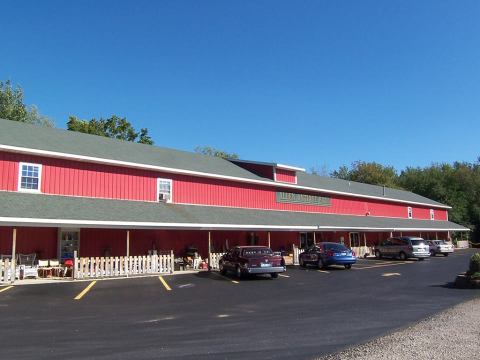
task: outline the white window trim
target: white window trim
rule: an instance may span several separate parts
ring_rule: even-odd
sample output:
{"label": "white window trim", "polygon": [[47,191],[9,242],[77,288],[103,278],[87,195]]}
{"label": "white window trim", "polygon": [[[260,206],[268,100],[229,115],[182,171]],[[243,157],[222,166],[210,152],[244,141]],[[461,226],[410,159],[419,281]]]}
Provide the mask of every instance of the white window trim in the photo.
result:
{"label": "white window trim", "polygon": [[[18,174],[18,178],[17,189],[19,192],[34,193],[40,193],[41,191],[42,179],[42,164],[20,162],[19,165]],[[38,175],[38,189],[27,189],[21,188],[21,186],[22,170],[23,166],[34,166],[39,168]]]}
{"label": "white window trim", "polygon": [[156,197],[157,197],[156,201],[159,202],[158,195],[159,197],[160,189],[159,185],[160,181],[162,181],[169,182],[170,186],[170,198],[165,202],[168,203],[172,203],[173,195],[173,183],[172,179],[162,178],[157,178],[157,188]]}
{"label": "white window trim", "polygon": [[431,221],[435,220],[435,214],[434,209],[430,209],[430,220],[433,220]]}
{"label": "white window trim", "polygon": [[407,215],[408,219],[412,219],[413,217],[413,211],[412,207],[407,207]]}

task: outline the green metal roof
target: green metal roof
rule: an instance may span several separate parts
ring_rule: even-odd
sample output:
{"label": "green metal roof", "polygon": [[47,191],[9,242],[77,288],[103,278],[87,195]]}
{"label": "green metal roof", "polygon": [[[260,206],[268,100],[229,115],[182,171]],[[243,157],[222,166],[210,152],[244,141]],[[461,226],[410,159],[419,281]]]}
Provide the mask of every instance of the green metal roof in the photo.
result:
{"label": "green metal roof", "polygon": [[468,231],[465,227],[446,221],[415,220],[366,216],[355,216],[260,210],[184,205],[135,201],[83,198],[12,192],[0,192],[0,225],[9,226],[64,226],[118,228],[152,228],[233,229],[296,230],[313,228],[338,230],[393,231],[409,230],[440,231]]}
{"label": "green metal roof", "polygon": [[[13,121],[0,119],[0,145],[6,145],[18,147],[113,160],[151,166],[165,167],[174,169],[198,172],[221,176],[233,177],[250,180],[274,183],[271,179],[262,178],[225,159],[189,152],[136,143],[53,128],[46,128]],[[307,187],[356,195],[373,196],[381,198],[398,200],[406,202],[413,202],[436,206],[446,206],[442,204],[411,192],[387,188],[383,195],[383,187],[318,176],[297,171],[298,186]]]}
{"label": "green metal roof", "polygon": [[254,174],[223,159],[195,153],[130,142],[60,129],[40,127],[14,121],[0,119],[0,144],[42,150],[71,154],[149,165],[179,169],[258,180],[263,180]]}

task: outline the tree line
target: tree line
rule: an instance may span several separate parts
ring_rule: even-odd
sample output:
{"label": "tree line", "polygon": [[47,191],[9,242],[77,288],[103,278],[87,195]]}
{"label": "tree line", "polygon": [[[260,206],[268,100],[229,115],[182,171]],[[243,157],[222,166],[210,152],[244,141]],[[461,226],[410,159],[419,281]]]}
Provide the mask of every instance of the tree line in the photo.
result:
{"label": "tree line", "polygon": [[[387,166],[374,162],[357,161],[348,166],[342,166],[327,175],[335,178],[395,188],[410,191],[453,207],[449,213],[449,219],[470,228],[474,241],[480,242],[480,157],[474,162],[460,162],[435,164],[425,167],[409,167],[399,172],[393,166]],[[106,119],[101,118],[97,119],[84,120],[71,115],[66,124],[68,130],[146,144],[154,144],[146,128],[141,128],[138,132],[126,118],[114,115]],[[21,87],[12,85],[10,81],[0,82],[0,118],[24,122],[41,126],[53,127],[55,122],[40,113],[35,105],[25,105],[24,100],[24,94]],[[238,159],[238,153],[228,152],[208,146],[200,146],[195,148],[195,152],[209,156]],[[316,173],[314,168],[311,173]]]}
{"label": "tree line", "polygon": [[480,242],[480,157],[474,162],[461,162],[457,161],[452,164],[446,163],[435,163],[425,167],[409,167],[399,172],[393,166],[386,166],[373,162],[367,162],[359,161],[352,163],[350,167],[342,166],[330,174],[332,177],[376,185],[380,185],[410,191],[453,207],[449,212],[449,220],[458,223],[471,229],[473,241]]}

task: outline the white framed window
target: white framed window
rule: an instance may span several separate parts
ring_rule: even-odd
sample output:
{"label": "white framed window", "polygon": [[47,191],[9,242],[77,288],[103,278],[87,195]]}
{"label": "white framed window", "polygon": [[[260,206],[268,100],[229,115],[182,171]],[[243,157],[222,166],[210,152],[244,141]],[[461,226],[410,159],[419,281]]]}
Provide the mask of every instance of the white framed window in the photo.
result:
{"label": "white framed window", "polygon": [[41,180],[42,166],[41,164],[25,163],[21,162],[19,165],[18,190],[24,192],[40,192],[41,186]]}
{"label": "white framed window", "polygon": [[412,219],[413,218],[413,214],[412,207],[408,207],[407,209],[408,215],[408,219]]}
{"label": "white framed window", "polygon": [[435,218],[434,209],[430,209],[430,220],[435,220]]}
{"label": "white framed window", "polygon": [[173,180],[169,179],[158,178],[157,181],[157,200],[160,202],[164,202],[171,203],[172,201],[172,181]]}

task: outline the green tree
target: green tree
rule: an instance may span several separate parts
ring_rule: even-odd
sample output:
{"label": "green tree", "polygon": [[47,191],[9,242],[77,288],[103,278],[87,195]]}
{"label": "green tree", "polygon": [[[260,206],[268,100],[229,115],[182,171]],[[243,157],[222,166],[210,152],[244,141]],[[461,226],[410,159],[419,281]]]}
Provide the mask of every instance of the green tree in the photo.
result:
{"label": "green tree", "polygon": [[0,118],[16,121],[28,123],[41,126],[52,127],[54,126],[53,121],[47,117],[40,114],[36,106],[35,105],[27,106],[24,102],[24,92],[20,86],[13,87],[10,81],[0,82]]}
{"label": "green tree", "polygon": [[208,146],[197,146],[194,151],[197,153],[209,156],[218,157],[228,159],[237,159],[239,158],[238,154],[234,153],[231,153],[221,150]]}
{"label": "green tree", "polygon": [[342,166],[337,170],[333,171],[331,174],[332,177],[338,178],[346,180],[355,181],[369,184],[386,186],[391,187],[398,187],[396,179],[397,179],[397,172],[394,167],[381,165],[375,162],[369,162],[357,161],[352,164],[350,169],[346,166]]}
{"label": "green tree", "polygon": [[126,118],[123,118],[113,115],[107,119],[99,118],[101,119],[81,120],[74,116],[70,116],[66,126],[68,130],[112,138],[127,141],[135,142],[152,145],[153,141],[148,134],[148,129],[144,128],[137,132],[132,125]]}

